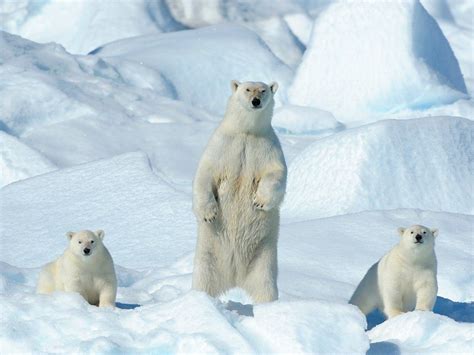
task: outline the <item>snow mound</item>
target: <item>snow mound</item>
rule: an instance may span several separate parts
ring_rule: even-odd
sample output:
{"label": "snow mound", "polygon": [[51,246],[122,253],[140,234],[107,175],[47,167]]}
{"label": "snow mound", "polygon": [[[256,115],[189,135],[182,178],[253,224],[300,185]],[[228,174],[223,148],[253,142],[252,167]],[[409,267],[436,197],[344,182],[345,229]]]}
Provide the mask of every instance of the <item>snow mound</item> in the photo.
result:
{"label": "snow mound", "polygon": [[15,181],[24,179],[51,171],[56,169],[56,166],[38,152],[32,149],[14,137],[11,136],[0,130],[0,187]]}
{"label": "snow mound", "polygon": [[189,264],[191,259],[187,257],[179,262],[162,269],[151,269],[146,272],[138,272],[117,266],[119,284],[116,310],[102,309],[87,304],[78,294],[58,292],[52,295],[35,295],[34,291],[39,269],[20,269],[5,263],[0,263],[0,305],[3,309],[0,337],[0,345],[11,352],[46,352],[52,348],[59,352],[77,351],[91,353],[102,352],[134,352],[138,351],[176,353],[286,353],[291,352],[308,353],[334,352],[339,351],[364,354],[370,345],[364,331],[365,319],[355,307],[345,304],[313,300],[307,301],[276,302],[262,305],[244,305],[254,311],[251,317],[239,316],[238,312],[230,311],[228,306],[199,292],[189,291],[191,278],[188,269],[186,275],[181,275],[183,264]]}
{"label": "snow mound", "polygon": [[289,103],[305,106],[314,106],[331,112],[344,122],[357,121],[364,117],[376,116],[397,112],[404,109],[418,109],[451,103],[462,98],[467,98],[466,87],[456,58],[449,44],[436,22],[417,0],[389,2],[336,2],[320,15],[315,22],[310,42],[289,92]]}
{"label": "snow mound", "polygon": [[285,133],[296,134],[331,134],[343,129],[343,125],[338,122],[330,112],[310,107],[286,105],[276,109],[272,120],[272,124],[277,130]]}
{"label": "snow mound", "polygon": [[8,1],[0,3],[0,28],[7,31],[38,42],[56,42],[61,44],[71,53],[85,54],[101,45],[118,39],[166,31],[175,31],[185,28],[175,21],[171,15],[165,0],[151,1],[144,0],[84,1],[73,1],[51,0],[44,1],[30,0]]}
{"label": "snow mound", "polygon": [[173,105],[176,109],[164,111],[169,121],[182,120],[177,109],[185,104],[173,102],[174,90],[171,84],[158,71],[143,67],[126,65],[118,69],[98,57],[90,56],[86,57],[69,55],[61,45],[53,44],[42,45],[4,32],[0,32],[0,102],[2,109],[0,127],[9,133],[16,135],[25,134],[39,127],[64,121],[78,119],[85,120],[91,118],[104,121],[121,122],[135,118],[145,118],[163,111],[163,106]]}
{"label": "snow mound", "polygon": [[[120,70],[122,63],[133,62],[153,68],[160,72],[173,84],[178,99],[207,110],[214,113],[224,113],[228,98],[231,94],[230,81],[234,79],[241,81],[261,81],[265,82],[278,81],[281,88],[287,86],[292,74],[291,69],[279,60],[269,49],[259,36],[245,27],[234,25],[218,25],[200,29],[157,35],[145,36],[113,42],[99,49],[93,53],[112,63]],[[277,97],[283,98],[282,90],[277,93]]]}
{"label": "snow mound", "polygon": [[[2,215],[2,260],[8,263],[16,262],[18,255],[24,254],[24,246],[18,243],[9,244],[6,240],[29,239],[34,235],[36,241],[58,252],[64,251],[65,241],[65,233],[70,230],[93,229],[104,229],[110,241],[117,241],[110,249],[115,261],[125,265],[130,258],[130,249],[134,254],[133,261],[139,264],[141,255],[147,252],[150,242],[158,238],[162,244],[171,239],[176,249],[168,249],[168,258],[162,257],[157,264],[171,260],[182,254],[183,245],[194,244],[194,221],[189,200],[152,172],[147,157],[142,153],[129,153],[107,160],[103,160],[56,171],[3,187],[0,191],[0,207]],[[51,253],[37,253],[27,263],[32,267],[46,262],[52,257]],[[174,223],[163,224],[162,220],[170,220]],[[178,228],[180,233],[176,235]]]}
{"label": "snow mound", "polygon": [[370,353],[374,354],[415,353],[442,353],[447,354],[460,353],[464,353],[468,354],[472,353],[474,341],[473,325],[468,323],[459,323],[449,318],[428,312],[416,311],[398,316],[385,322],[369,331],[368,334],[372,342]]}
{"label": "snow mound", "polygon": [[318,140],[297,156],[290,165],[284,213],[299,218],[315,218],[375,209],[418,208],[426,210],[439,210],[469,214],[473,214],[473,199],[472,178],[474,174],[474,147],[472,143],[474,136],[474,122],[465,119],[452,117],[435,117],[409,120],[388,120],[346,131]]}

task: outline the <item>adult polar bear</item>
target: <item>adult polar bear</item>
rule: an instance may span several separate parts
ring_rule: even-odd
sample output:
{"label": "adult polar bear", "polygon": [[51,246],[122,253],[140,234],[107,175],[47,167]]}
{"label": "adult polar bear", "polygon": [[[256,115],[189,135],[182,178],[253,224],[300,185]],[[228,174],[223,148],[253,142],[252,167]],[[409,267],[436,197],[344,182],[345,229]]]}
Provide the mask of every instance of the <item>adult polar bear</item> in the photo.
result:
{"label": "adult polar bear", "polygon": [[258,82],[243,82],[231,81],[232,92],[223,120],[212,136],[199,163],[193,186],[193,209],[198,221],[198,238],[194,262],[193,281],[193,288],[204,291],[215,297],[233,287],[240,287],[247,291],[255,302],[268,302],[278,299],[277,278],[277,246],[279,227],[279,207],[284,197],[286,185],[287,171],[286,165],[279,141],[271,125],[274,103],[273,97],[278,87],[276,83],[269,85]]}

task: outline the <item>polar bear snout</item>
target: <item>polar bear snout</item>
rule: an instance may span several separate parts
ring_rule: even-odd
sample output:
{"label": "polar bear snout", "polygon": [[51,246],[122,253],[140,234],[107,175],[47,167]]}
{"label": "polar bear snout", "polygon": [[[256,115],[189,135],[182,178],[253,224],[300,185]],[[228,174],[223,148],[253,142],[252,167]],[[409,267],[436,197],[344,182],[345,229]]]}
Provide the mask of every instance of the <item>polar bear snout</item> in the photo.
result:
{"label": "polar bear snout", "polygon": [[91,251],[91,249],[89,248],[84,248],[83,251],[84,255],[90,255]]}
{"label": "polar bear snout", "polygon": [[261,106],[261,101],[258,97],[254,97],[251,102],[252,102],[253,107],[256,108],[260,108]]}
{"label": "polar bear snout", "polygon": [[423,243],[423,239],[422,235],[418,234],[415,236],[415,241],[416,245],[418,243]]}

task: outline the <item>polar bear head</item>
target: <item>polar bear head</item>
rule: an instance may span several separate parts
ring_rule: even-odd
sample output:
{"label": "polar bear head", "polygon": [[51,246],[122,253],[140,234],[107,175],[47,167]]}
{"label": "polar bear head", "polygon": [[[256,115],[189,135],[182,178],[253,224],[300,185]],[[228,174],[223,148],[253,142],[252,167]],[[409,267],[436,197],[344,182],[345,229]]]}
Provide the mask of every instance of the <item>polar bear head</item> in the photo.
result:
{"label": "polar bear head", "polygon": [[65,235],[69,238],[69,249],[76,255],[83,258],[88,258],[94,255],[104,247],[102,242],[105,234],[103,230],[98,230],[94,232],[87,230],[76,232],[69,232]]}
{"label": "polar bear head", "polygon": [[401,246],[407,249],[421,250],[434,249],[434,241],[438,234],[438,229],[431,229],[421,225],[414,225],[407,228],[400,227],[398,230],[401,238],[400,243]]}
{"label": "polar bear head", "polygon": [[226,118],[230,125],[243,131],[256,131],[271,128],[271,120],[273,112],[274,102],[274,95],[278,89],[278,85],[275,81],[269,85],[262,82],[241,82],[235,80],[231,81],[232,94],[227,107]]}

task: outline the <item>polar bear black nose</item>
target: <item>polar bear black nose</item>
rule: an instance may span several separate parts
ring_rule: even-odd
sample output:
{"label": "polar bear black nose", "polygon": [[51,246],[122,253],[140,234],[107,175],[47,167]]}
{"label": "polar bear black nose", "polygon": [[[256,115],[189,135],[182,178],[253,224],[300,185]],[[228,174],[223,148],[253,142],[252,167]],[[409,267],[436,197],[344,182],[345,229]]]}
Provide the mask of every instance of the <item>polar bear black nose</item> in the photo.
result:
{"label": "polar bear black nose", "polygon": [[421,241],[422,240],[422,236],[419,234],[418,233],[415,237],[416,241]]}
{"label": "polar bear black nose", "polygon": [[84,252],[87,256],[89,254],[91,250],[89,248],[85,248],[84,251]]}
{"label": "polar bear black nose", "polygon": [[259,106],[261,102],[260,99],[256,98],[255,97],[252,101],[252,105],[255,107],[258,107]]}

